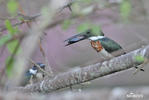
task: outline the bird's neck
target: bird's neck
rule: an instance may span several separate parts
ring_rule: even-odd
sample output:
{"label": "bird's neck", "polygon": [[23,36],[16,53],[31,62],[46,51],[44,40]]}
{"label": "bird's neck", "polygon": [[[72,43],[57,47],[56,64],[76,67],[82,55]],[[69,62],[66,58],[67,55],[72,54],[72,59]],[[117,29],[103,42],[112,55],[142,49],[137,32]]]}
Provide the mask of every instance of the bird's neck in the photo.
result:
{"label": "bird's neck", "polygon": [[105,37],[103,36],[99,36],[101,35],[97,36],[93,36],[89,37],[89,40],[96,41],[100,39],[103,39]]}

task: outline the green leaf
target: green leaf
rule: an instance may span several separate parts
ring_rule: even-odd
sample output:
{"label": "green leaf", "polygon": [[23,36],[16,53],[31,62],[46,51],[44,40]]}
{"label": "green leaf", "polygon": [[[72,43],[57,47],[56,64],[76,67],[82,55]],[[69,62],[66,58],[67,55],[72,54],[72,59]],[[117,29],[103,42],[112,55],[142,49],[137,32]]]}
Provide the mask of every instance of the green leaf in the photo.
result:
{"label": "green leaf", "polygon": [[68,29],[71,24],[71,21],[69,20],[65,20],[63,23],[62,28],[66,30],[67,29]]}
{"label": "green leaf", "polygon": [[136,55],[138,56],[135,56],[135,59],[136,61],[142,63],[140,62],[144,62],[144,57],[140,55]]}
{"label": "green leaf", "polygon": [[82,23],[84,24],[80,24],[77,28],[77,32],[83,32],[89,29],[90,29],[91,24],[89,23]]}
{"label": "green leaf", "polygon": [[1,37],[0,38],[0,47],[5,43],[11,38],[10,34],[6,34],[8,35],[5,35]]}
{"label": "green leaf", "polygon": [[17,12],[18,6],[18,2],[15,0],[9,0],[9,2],[7,4],[7,8],[9,13],[11,14],[15,14]]}
{"label": "green leaf", "polygon": [[101,35],[101,27],[98,25],[92,25],[91,29],[93,34],[96,36]]}
{"label": "green leaf", "polygon": [[7,29],[11,34],[12,35],[16,34],[18,31],[18,29],[17,28],[13,28],[13,27],[10,21],[9,20],[5,20],[5,25]]}
{"label": "green leaf", "polygon": [[8,56],[5,63],[6,63],[6,73],[8,77],[11,77],[12,76],[12,72],[14,63],[14,59],[11,58],[11,56]]}
{"label": "green leaf", "polygon": [[71,7],[73,10],[72,15],[80,15],[81,8],[78,2],[74,2]]}
{"label": "green leaf", "polygon": [[101,32],[102,31],[100,25],[96,25],[89,23],[84,23],[82,24],[77,27],[77,31],[79,32],[83,32],[89,29],[91,29],[92,32],[95,36],[102,35]]}
{"label": "green leaf", "polygon": [[19,40],[15,40],[11,41],[11,42],[7,44],[8,51],[12,54],[14,51],[19,42],[17,41]]}
{"label": "green leaf", "polygon": [[120,6],[120,12],[123,19],[127,19],[131,12],[131,5],[129,1],[127,0],[123,0],[123,1]]}
{"label": "green leaf", "polygon": [[18,20],[22,21],[23,20],[25,19],[21,16],[18,16]]}

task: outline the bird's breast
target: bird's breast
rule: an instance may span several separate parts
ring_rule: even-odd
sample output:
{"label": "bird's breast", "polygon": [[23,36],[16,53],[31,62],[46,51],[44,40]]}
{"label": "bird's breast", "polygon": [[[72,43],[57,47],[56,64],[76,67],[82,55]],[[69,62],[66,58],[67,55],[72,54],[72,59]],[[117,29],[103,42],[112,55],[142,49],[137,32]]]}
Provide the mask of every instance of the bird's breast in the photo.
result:
{"label": "bird's breast", "polygon": [[91,40],[90,42],[92,47],[98,52],[100,52],[103,48],[100,42],[101,41],[93,41]]}
{"label": "bird's breast", "polygon": [[39,81],[43,80],[44,76],[43,77],[43,73],[37,73],[36,76],[37,80]]}

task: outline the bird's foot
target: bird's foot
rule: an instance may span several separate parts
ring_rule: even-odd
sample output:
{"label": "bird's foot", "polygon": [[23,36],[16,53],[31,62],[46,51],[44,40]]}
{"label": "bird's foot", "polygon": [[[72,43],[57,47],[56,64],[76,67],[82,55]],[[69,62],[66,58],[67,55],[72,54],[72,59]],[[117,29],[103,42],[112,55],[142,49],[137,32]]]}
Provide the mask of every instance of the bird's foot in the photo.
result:
{"label": "bird's foot", "polygon": [[142,64],[140,65],[135,67],[136,69],[134,73],[133,72],[134,75],[138,73],[140,71],[144,72],[146,70],[143,69],[144,65]]}
{"label": "bird's foot", "polygon": [[140,71],[144,72],[145,70],[142,68],[149,63],[149,59],[145,58],[143,63],[141,65],[137,66],[135,66],[136,70],[133,74],[135,74],[139,72]]}

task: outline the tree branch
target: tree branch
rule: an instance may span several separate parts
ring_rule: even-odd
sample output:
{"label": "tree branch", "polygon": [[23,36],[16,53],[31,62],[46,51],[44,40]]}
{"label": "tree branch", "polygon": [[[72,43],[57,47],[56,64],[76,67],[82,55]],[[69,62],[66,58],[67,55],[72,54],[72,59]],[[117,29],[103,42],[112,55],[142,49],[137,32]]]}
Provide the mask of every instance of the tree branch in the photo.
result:
{"label": "tree branch", "polygon": [[131,52],[124,55],[119,56],[107,61],[101,62],[103,63],[98,63],[81,68],[77,68],[71,71],[66,72],[58,75],[56,76],[52,79],[46,79],[39,83],[38,83],[24,87],[17,88],[17,91],[30,92],[42,92],[47,93],[51,92],[74,85],[86,82],[103,76],[109,75],[116,72],[121,72],[119,71],[125,70],[144,63],[144,61],[138,61],[136,60],[136,56],[141,56],[147,59],[149,58],[149,45],[144,48],[141,48]]}

